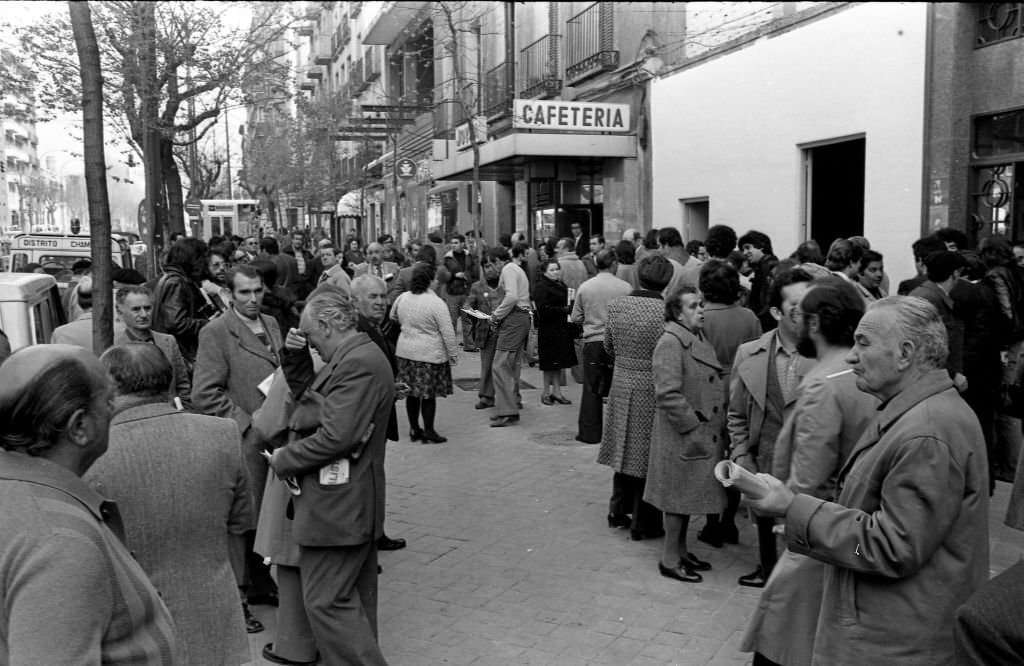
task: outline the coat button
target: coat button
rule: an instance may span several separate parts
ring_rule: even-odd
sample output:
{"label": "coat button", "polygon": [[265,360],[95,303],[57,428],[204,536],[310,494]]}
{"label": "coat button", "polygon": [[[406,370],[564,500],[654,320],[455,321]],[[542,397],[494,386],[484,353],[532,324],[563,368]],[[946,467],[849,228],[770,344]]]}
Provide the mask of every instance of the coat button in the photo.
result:
{"label": "coat button", "polygon": [[714,383],[715,378],[714,375],[710,375],[712,376],[709,376],[709,383]]}
{"label": "coat button", "polygon": [[712,437],[712,441],[713,443],[717,443],[717,435],[713,435]]}

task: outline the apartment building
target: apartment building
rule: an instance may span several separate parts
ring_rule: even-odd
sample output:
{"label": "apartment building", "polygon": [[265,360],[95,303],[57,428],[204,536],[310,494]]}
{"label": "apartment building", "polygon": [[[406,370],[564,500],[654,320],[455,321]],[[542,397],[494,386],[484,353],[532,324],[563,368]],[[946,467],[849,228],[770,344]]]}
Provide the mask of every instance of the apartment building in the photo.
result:
{"label": "apartment building", "polygon": [[[0,93],[0,235],[8,235],[35,230],[32,226],[49,226],[51,222],[49,218],[46,204],[36,193],[43,181],[37,149],[38,141],[34,103],[27,86],[12,85]],[[3,60],[3,69],[14,82],[28,80],[28,70],[14,50],[7,46],[0,45],[0,56]]]}

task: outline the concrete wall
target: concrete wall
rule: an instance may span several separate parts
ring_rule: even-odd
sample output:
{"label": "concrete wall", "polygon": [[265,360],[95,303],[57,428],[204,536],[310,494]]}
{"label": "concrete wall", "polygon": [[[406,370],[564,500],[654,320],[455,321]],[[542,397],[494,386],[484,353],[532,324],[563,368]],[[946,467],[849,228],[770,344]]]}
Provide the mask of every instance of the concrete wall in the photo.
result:
{"label": "concrete wall", "polygon": [[744,48],[676,72],[652,84],[653,226],[682,226],[682,199],[709,197],[711,224],[730,224],[740,233],[755,228],[771,235],[778,255],[788,255],[806,236],[803,226],[802,145],[857,135],[866,136],[865,234],[885,257],[887,271],[895,282],[914,274],[910,245],[920,235],[926,24],[927,6],[922,3],[857,5],[753,42]]}

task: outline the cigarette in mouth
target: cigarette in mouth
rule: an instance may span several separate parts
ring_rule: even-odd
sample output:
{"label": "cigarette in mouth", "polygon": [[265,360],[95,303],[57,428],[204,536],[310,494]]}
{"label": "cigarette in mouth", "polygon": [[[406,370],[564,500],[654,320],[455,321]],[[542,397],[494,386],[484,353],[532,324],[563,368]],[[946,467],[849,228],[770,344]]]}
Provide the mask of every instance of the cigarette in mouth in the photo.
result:
{"label": "cigarette in mouth", "polygon": [[854,372],[853,368],[847,369],[842,371],[836,372],[826,376],[826,378],[830,379],[840,377]]}

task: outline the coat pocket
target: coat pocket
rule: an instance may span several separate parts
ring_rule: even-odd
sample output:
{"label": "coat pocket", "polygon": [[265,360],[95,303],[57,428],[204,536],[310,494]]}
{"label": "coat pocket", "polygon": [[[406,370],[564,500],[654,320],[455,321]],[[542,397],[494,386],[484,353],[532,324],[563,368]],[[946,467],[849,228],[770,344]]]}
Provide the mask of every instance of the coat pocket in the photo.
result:
{"label": "coat pocket", "polygon": [[835,567],[833,569],[837,585],[839,615],[842,622],[848,624],[859,624],[859,613],[857,607],[857,588],[856,575],[848,569]]}

